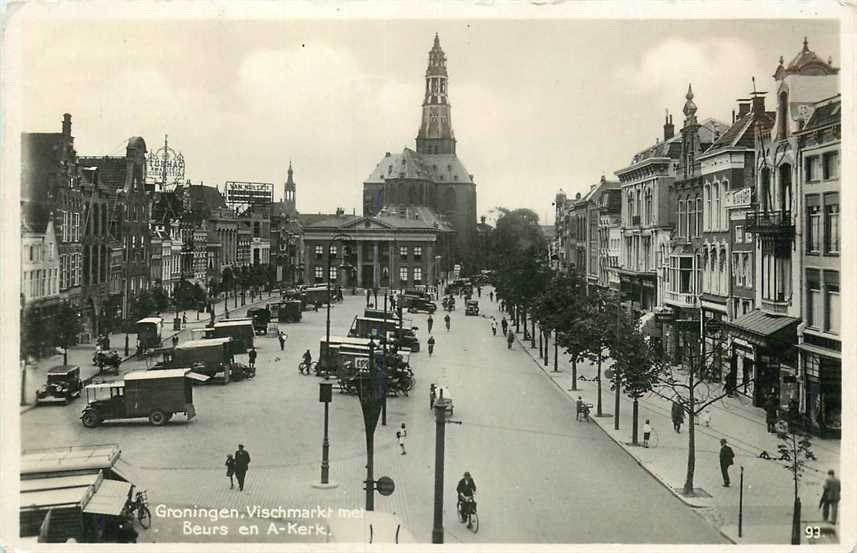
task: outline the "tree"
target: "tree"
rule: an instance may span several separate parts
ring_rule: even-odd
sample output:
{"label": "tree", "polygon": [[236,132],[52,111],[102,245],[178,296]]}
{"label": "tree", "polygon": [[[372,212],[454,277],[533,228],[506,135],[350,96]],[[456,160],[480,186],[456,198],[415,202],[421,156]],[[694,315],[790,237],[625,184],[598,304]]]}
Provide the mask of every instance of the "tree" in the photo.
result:
{"label": "tree", "polygon": [[[719,347],[715,347],[711,351],[705,352],[698,341],[685,349],[681,367],[664,363],[652,391],[657,395],[673,402],[679,406],[688,417],[688,454],[686,478],[683,488],[684,495],[690,496],[694,495],[695,451],[695,418],[715,402],[738,391],[738,386],[732,381],[723,386],[712,376],[720,370],[712,361],[719,357]],[[747,383],[754,381],[750,379]]]}
{"label": "tree", "polygon": [[618,334],[611,350],[611,356],[614,360],[616,373],[614,385],[619,384],[627,396],[633,400],[632,444],[638,445],[639,411],[638,400],[651,390],[657,379],[664,364],[660,349],[652,346],[638,330],[635,325],[630,325],[626,323],[619,327]]}
{"label": "tree", "polygon": [[225,291],[229,291],[234,290],[235,286],[235,280],[233,272],[230,267],[225,267],[222,272],[221,278],[221,282],[222,286]]}
{"label": "tree", "polygon": [[[68,302],[63,302],[58,307],[52,318],[48,318],[47,333],[52,339],[52,346],[57,346],[65,350],[72,345],[77,344],[78,336],[82,330],[82,325],[80,314]],[[64,355],[64,364],[67,358]]]}
{"label": "tree", "polygon": [[548,329],[555,331],[556,335],[555,339],[558,347],[562,347],[571,357],[572,367],[572,390],[576,390],[577,369],[576,365],[581,356],[573,330],[575,324],[581,319],[586,301],[585,288],[585,283],[578,273],[567,274],[554,271],[543,292],[537,296],[533,303],[533,312],[538,319],[543,322]]}
{"label": "tree", "polygon": [[597,374],[596,379],[597,391],[596,416],[603,416],[602,407],[602,387],[601,383],[602,363],[609,353],[615,334],[616,317],[621,308],[618,295],[612,291],[599,288],[592,288],[588,297],[581,317],[573,326],[570,331],[570,339],[574,341],[574,350],[579,352],[584,357],[597,363]]}
{"label": "tree", "polygon": [[170,305],[170,299],[161,287],[155,287],[150,292],[150,298],[155,309],[155,311],[159,313],[167,310]]}
{"label": "tree", "polygon": [[780,460],[785,461],[784,468],[791,473],[794,487],[794,494],[791,545],[799,545],[801,541],[801,501],[799,495],[799,483],[802,478],[807,461],[817,459],[812,451],[812,445],[809,434],[802,429],[802,418],[799,412],[796,402],[793,401],[784,417],[781,417],[781,422],[778,426],[777,435],[779,442],[777,447],[780,454]]}

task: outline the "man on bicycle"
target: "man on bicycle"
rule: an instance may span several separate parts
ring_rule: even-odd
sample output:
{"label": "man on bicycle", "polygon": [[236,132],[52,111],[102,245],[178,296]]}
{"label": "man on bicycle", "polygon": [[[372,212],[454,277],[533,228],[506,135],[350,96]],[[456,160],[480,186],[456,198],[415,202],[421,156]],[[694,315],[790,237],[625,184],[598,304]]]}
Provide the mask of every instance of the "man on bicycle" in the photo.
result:
{"label": "man on bicycle", "polygon": [[301,371],[302,374],[305,370],[308,375],[310,372],[312,360],[312,356],[308,348],[303,355],[303,363],[304,367]]}
{"label": "man on bicycle", "polygon": [[476,485],[469,472],[464,472],[463,478],[459,482],[457,486],[458,499],[461,503],[462,514],[467,522],[467,527],[470,528],[471,524],[469,517],[470,513],[470,509],[474,498],[473,497],[476,491]]}

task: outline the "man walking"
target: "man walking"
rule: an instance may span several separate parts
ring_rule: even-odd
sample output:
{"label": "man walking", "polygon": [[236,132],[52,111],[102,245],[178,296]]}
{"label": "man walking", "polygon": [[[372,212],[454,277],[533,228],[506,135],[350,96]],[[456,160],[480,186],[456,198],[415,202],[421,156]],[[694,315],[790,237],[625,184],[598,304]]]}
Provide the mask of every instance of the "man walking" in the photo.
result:
{"label": "man walking", "polygon": [[493,290],[491,291],[489,291],[489,301],[493,302],[494,300],[494,294]]}
{"label": "man walking", "polygon": [[281,349],[281,351],[284,351],[285,339],[283,332],[284,331],[278,331],[278,338]]}
{"label": "man walking", "polygon": [[427,342],[428,348],[429,357],[431,357],[433,353],[435,344],[435,340],[434,336],[430,336]]}
{"label": "man walking", "polygon": [[502,331],[504,336],[507,334],[508,326],[508,322],[505,317],[502,317],[501,322]]}
{"label": "man walking", "polygon": [[840,500],[841,492],[841,484],[840,479],[836,478],[833,470],[828,470],[828,475],[823,485],[823,491],[819,507],[822,509],[823,520],[827,522],[829,517],[829,521],[835,526],[837,522],[838,508],[838,504]]}
{"label": "man walking", "polygon": [[721,439],[720,442],[721,446],[719,455],[721,472],[723,480],[723,487],[730,487],[729,467],[734,463],[734,452],[728,445],[726,439]]}
{"label": "man walking", "polygon": [[401,455],[406,455],[405,441],[407,436],[406,424],[402,421],[400,429],[397,433],[398,442],[401,450]]}
{"label": "man walking", "polygon": [[514,341],[514,332],[510,331],[506,334],[507,338],[507,347],[508,349],[512,349],[512,345]]}
{"label": "man walking", "polygon": [[776,424],[778,416],[778,401],[775,394],[771,393],[767,399],[765,408],[766,410],[766,416],[767,432],[772,433],[776,432]]}
{"label": "man walking", "polygon": [[450,329],[450,324],[451,320],[449,314],[446,314],[444,318],[445,325],[448,332]]}
{"label": "man walking", "polygon": [[672,404],[671,413],[672,421],[676,432],[680,434],[680,428],[684,421],[684,410],[678,402],[674,400]]}
{"label": "man walking", "polygon": [[428,333],[431,334],[434,320],[431,314],[430,313],[427,319],[427,325]]}
{"label": "man walking", "polygon": [[254,347],[251,347],[248,354],[250,368],[255,368],[255,363],[257,355],[257,353]]}
{"label": "man walking", "polygon": [[239,487],[239,491],[243,491],[246,473],[251,460],[248,451],[244,449],[244,444],[238,444],[238,449],[234,455],[234,467],[235,475],[238,481]]}

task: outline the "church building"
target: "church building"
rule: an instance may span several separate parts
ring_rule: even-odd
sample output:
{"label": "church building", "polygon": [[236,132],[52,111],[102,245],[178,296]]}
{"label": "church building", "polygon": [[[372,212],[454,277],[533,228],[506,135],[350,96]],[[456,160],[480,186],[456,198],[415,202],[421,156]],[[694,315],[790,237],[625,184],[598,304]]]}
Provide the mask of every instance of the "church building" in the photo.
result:
{"label": "church building", "polygon": [[429,55],[421,124],[416,140],[416,150],[406,148],[399,154],[386,153],[363,185],[364,216],[372,216],[410,211],[417,207],[432,211],[432,218],[448,224],[454,231],[451,255],[443,260],[447,266],[441,269],[448,272],[455,263],[462,264],[466,273],[468,259],[473,259],[472,253],[476,232],[476,192],[473,178],[456,155],[456,143],[451,120],[451,106],[448,101],[448,79],[445,54],[436,35]]}

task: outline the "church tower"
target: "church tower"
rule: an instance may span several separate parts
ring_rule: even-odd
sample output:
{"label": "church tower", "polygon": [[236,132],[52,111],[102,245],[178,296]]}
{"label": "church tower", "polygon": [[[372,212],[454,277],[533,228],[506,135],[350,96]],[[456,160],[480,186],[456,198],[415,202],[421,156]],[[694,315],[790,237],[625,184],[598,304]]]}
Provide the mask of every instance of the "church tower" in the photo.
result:
{"label": "church tower", "polygon": [[447,84],[448,79],[445,54],[441,48],[437,33],[434,39],[434,44],[429,53],[429,60],[425,77],[426,81],[425,94],[422,110],[422,119],[420,129],[416,141],[417,154],[454,154],[456,142],[454,136],[451,123],[451,107],[448,102],[447,95],[448,91]]}
{"label": "church tower", "polygon": [[291,161],[290,161],[284,188],[284,202],[286,209],[290,212],[296,211],[296,185],[293,179],[293,171]]}

